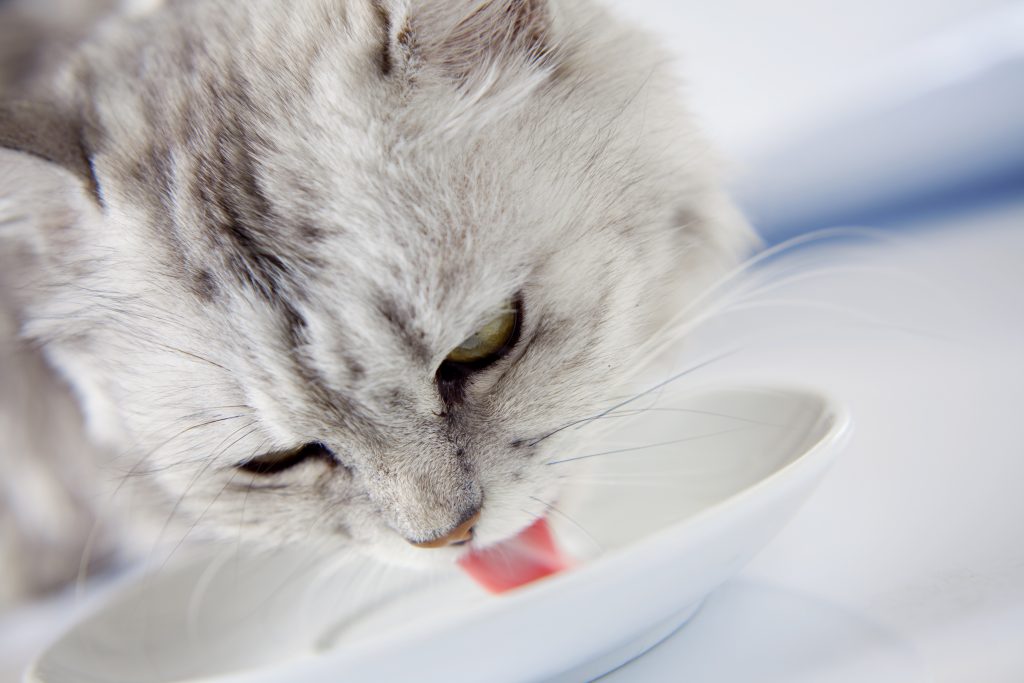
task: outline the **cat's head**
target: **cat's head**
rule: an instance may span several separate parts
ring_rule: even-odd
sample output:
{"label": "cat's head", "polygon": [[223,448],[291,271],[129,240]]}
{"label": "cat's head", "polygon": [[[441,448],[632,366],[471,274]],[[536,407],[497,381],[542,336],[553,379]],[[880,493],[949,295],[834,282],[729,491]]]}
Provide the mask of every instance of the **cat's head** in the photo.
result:
{"label": "cat's head", "polygon": [[[490,544],[523,528],[559,494],[558,468],[547,465],[564,442],[549,433],[594,411],[641,359],[636,352],[666,317],[732,264],[747,238],[746,227],[719,192],[712,159],[678,103],[666,61],[645,37],[580,0],[418,1],[258,0],[251,2],[179,2],[131,25],[114,26],[69,67],[54,101],[15,108],[4,142],[61,164],[79,179],[21,154],[3,157],[37,188],[64,183],[75,190],[22,209],[36,212],[32,292],[26,306],[26,333],[41,341],[78,390],[94,430],[122,454],[114,467],[158,481],[178,517],[205,527],[267,539],[340,538],[389,558],[452,558],[462,551],[451,532],[473,518],[473,544]],[[16,199],[28,192],[8,170],[3,190]]]}

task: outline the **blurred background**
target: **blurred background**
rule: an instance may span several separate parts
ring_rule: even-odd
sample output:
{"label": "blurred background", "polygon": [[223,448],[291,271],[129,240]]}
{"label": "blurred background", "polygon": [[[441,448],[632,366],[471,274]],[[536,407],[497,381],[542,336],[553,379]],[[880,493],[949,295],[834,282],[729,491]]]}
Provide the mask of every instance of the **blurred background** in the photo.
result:
{"label": "blurred background", "polygon": [[[607,681],[913,682],[1024,681],[1024,427],[1024,129],[1024,2],[1005,0],[907,0],[903,2],[812,0],[717,0],[607,0],[615,10],[652,30],[678,58],[690,104],[722,151],[734,194],[769,246],[778,245],[785,264],[768,275],[755,275],[724,312],[693,337],[694,354],[740,339],[747,351],[702,373],[700,381],[780,381],[823,388],[850,406],[857,426],[849,451],[789,528],[736,579],[719,591],[689,625],[646,655],[607,677]],[[70,602],[57,600],[0,619],[0,680],[16,680],[16,669],[75,613]],[[59,0],[5,0],[43,11]],[[864,226],[868,231],[829,232],[837,226]]]}
{"label": "blurred background", "polygon": [[842,223],[877,223],[961,203],[1024,192],[1024,4],[1010,0],[935,0],[839,2],[797,0],[763,3],[735,0],[707,3],[682,0],[617,1],[614,7],[664,37],[666,45],[677,55],[693,107],[730,162],[736,195],[770,243],[800,231]]}
{"label": "blurred background", "polygon": [[679,60],[692,106],[726,157],[734,195],[778,257],[769,260],[689,342],[697,355],[741,341],[746,351],[703,372],[704,382],[769,380],[820,387],[849,405],[856,425],[850,447],[819,490],[786,530],[736,579],[719,590],[690,624],[651,652],[604,679],[612,683],[647,681],[810,683],[1024,681],[1024,499],[1019,486],[1024,479],[1024,180],[1024,3],[1004,0],[776,1],[617,0],[613,6],[660,35]]}

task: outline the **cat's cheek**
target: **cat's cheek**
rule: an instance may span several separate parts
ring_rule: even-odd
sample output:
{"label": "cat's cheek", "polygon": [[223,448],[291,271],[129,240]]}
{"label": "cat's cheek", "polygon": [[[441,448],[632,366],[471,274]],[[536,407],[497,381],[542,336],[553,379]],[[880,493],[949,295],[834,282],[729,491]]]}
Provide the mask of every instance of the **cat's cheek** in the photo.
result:
{"label": "cat's cheek", "polygon": [[477,547],[485,547],[493,545],[514,536],[534,522],[537,518],[547,516],[550,505],[557,502],[560,493],[558,480],[550,477],[542,467],[528,466],[516,471],[512,476],[505,474],[493,481],[485,481],[485,501],[480,520],[476,526],[473,545]]}

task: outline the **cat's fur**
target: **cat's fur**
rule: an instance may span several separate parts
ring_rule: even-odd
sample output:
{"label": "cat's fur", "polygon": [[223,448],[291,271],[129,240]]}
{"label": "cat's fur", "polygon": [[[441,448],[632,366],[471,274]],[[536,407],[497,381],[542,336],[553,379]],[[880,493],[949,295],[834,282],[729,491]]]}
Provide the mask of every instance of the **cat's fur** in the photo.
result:
{"label": "cat's fur", "polygon": [[[93,439],[114,454],[107,471],[158,485],[145,502],[189,526],[272,541],[306,538],[358,547],[393,560],[454,559],[464,548],[422,550],[409,544],[442,535],[482,504],[474,543],[490,544],[523,528],[560,490],[554,469],[545,465],[564,434],[539,438],[596,408],[638,361],[634,352],[671,314],[732,264],[751,239],[746,225],[721,192],[713,158],[678,100],[670,63],[645,34],[612,18],[590,0],[177,0],[138,19],[113,21],[51,78],[33,84],[30,103],[5,104],[0,139],[14,151],[0,152],[0,242],[21,338],[40,348],[79,398]],[[515,295],[525,306],[520,341],[509,355],[442,398],[434,375],[444,356]],[[234,467],[252,456],[313,441],[328,445],[337,460],[312,459],[278,474],[258,476]],[[50,458],[48,453],[14,453],[6,457]]]}

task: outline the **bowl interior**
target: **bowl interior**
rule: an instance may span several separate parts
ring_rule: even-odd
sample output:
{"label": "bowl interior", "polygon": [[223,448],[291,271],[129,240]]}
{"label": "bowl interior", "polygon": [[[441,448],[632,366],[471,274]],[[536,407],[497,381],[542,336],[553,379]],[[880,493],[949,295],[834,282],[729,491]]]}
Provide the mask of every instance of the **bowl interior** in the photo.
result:
{"label": "bowl interior", "polygon": [[[410,633],[441,633],[440,624],[454,624],[477,611],[499,609],[507,596],[489,596],[457,571],[431,573],[381,566],[359,558],[330,558],[308,548],[288,547],[272,552],[257,552],[234,545],[204,548],[179,555],[127,587],[104,608],[72,629],[41,657],[29,679],[49,683],[85,683],[129,680],[139,683],[208,679],[314,657],[341,656],[380,646]],[[743,502],[743,492],[783,480],[782,471],[835,430],[837,418],[826,400],[812,393],[771,389],[725,389],[669,396],[662,392],[605,419],[601,438],[554,458],[570,483],[567,494],[548,518],[559,543],[582,564],[600,565],[606,557],[630,552],[630,546],[670,528],[674,534],[696,514],[712,515]],[[572,570],[558,580],[574,581]]]}

